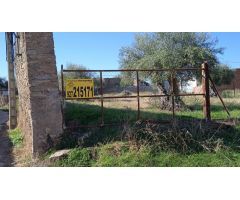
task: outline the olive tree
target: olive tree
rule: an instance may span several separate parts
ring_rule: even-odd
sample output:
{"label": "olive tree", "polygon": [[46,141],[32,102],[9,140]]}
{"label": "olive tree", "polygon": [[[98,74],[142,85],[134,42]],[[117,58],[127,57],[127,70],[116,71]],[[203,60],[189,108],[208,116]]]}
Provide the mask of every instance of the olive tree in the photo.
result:
{"label": "olive tree", "polygon": [[[217,39],[212,38],[210,34],[206,33],[175,32],[165,32],[163,33],[150,33],[136,34],[134,43],[131,46],[123,47],[120,50],[119,56],[120,60],[120,65],[122,69],[169,69],[180,68],[199,67],[206,60],[208,61],[209,65],[212,69],[218,66],[218,62],[217,55],[223,53],[223,48],[217,47]],[[171,74],[168,72],[159,73],[142,73],[139,75],[143,78],[148,77],[152,82],[156,84],[160,93],[166,93],[163,82],[166,80],[168,80],[170,84]],[[194,71],[183,71],[180,73],[178,73],[177,79],[186,81],[191,79],[194,77],[200,78],[200,73],[198,74]],[[177,81],[175,84],[175,88],[177,88]]]}

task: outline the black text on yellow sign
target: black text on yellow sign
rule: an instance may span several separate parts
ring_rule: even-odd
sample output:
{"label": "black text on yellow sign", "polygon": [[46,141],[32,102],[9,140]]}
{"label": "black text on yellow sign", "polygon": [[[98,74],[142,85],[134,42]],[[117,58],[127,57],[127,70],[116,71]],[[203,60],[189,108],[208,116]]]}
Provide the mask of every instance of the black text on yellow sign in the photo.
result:
{"label": "black text on yellow sign", "polygon": [[66,97],[69,98],[73,98],[77,99],[84,98],[90,98],[94,97],[94,83],[93,79],[69,79],[67,80],[66,81]]}

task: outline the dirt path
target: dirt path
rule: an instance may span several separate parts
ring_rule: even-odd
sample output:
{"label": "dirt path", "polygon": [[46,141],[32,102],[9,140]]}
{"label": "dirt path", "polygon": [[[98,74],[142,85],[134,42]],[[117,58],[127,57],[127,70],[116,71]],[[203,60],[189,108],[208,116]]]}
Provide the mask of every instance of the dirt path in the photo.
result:
{"label": "dirt path", "polygon": [[7,127],[6,123],[8,120],[8,113],[6,112],[0,111],[0,167],[4,167],[11,166],[13,162],[12,156],[11,155],[12,149],[10,140],[7,134]]}

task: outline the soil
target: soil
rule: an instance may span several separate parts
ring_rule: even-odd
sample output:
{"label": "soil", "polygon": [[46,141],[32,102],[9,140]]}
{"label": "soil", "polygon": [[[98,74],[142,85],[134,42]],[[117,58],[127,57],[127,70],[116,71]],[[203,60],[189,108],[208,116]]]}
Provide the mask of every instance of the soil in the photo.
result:
{"label": "soil", "polygon": [[0,111],[0,167],[7,167],[12,166],[13,161],[12,154],[12,147],[11,142],[7,133],[7,129],[8,113],[6,112]]}

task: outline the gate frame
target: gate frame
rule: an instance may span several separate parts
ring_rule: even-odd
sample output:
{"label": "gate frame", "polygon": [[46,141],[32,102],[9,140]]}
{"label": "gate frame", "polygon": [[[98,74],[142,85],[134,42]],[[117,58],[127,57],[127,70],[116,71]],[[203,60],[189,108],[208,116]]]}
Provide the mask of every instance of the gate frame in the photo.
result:
{"label": "gate frame", "polygon": [[[74,128],[87,127],[99,127],[117,125],[115,124],[108,124],[104,123],[104,117],[103,113],[104,103],[104,99],[113,99],[120,98],[118,99],[131,98],[137,98],[137,120],[140,120],[141,116],[140,115],[140,98],[145,97],[172,97],[172,120],[175,121],[175,97],[182,96],[204,96],[203,110],[204,118],[207,122],[211,120],[210,88],[209,81],[210,81],[209,68],[207,61],[205,61],[200,68],[195,67],[187,68],[164,69],[127,69],[105,70],[71,70],[63,69],[63,65],[61,65],[61,74],[62,94],[63,102],[66,100],[78,100],[80,99],[68,98],[65,97],[64,82],[64,72],[94,72],[99,73],[100,81],[100,97],[92,97],[87,99],[94,100],[101,100],[101,123],[96,125],[92,126],[81,125]],[[129,96],[103,96],[103,90],[102,73],[104,72],[136,72],[137,84],[137,94]],[[150,95],[139,95],[139,72],[171,72],[171,93],[166,95],[160,95],[156,94]],[[202,93],[181,93],[177,94],[174,92],[176,88],[175,89],[175,84],[173,84],[175,77],[176,72],[180,71],[202,71]],[[225,110],[227,109],[224,104],[222,100]],[[217,91],[216,92],[220,99],[221,99]],[[211,81],[212,85],[215,86],[213,82]]]}

